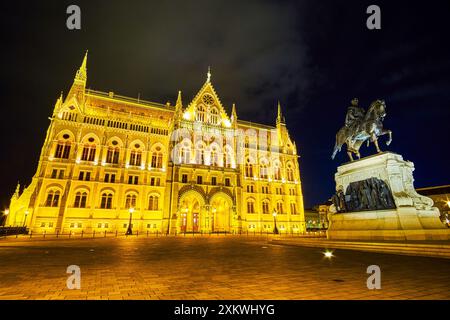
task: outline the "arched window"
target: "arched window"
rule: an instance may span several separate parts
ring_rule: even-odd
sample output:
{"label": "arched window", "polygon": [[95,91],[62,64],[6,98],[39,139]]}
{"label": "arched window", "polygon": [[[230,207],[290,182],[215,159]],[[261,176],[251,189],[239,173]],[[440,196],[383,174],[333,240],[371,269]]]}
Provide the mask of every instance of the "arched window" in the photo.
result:
{"label": "arched window", "polygon": [[248,158],[245,165],[245,176],[248,177],[252,178],[253,176],[253,164],[252,164],[250,159]]}
{"label": "arched window", "polygon": [[249,199],[248,201],[247,199],[247,213],[253,214],[254,212],[255,214],[255,203],[253,199]]}
{"label": "arched window", "polygon": [[205,107],[203,105],[199,105],[197,108],[196,116],[196,120],[199,121],[204,122],[205,120]]}
{"label": "arched window", "polygon": [[262,159],[260,163],[260,175],[261,179],[268,179],[268,165],[267,160],[263,159]]}
{"label": "arched window", "polygon": [[50,190],[47,195],[47,196],[45,204],[46,207],[58,207],[60,196],[60,191],[58,191]]}
{"label": "arched window", "polygon": [[142,152],[139,150],[132,150],[130,153],[130,159],[129,164],[132,166],[141,166],[142,160]]}
{"label": "arched window", "polygon": [[100,207],[103,209],[111,209],[112,207],[112,201],[113,197],[112,193],[104,192],[102,195],[101,199],[101,203]]}
{"label": "arched window", "polygon": [[95,159],[96,149],[96,145],[94,144],[88,144],[84,145],[82,154],[81,159],[83,161],[94,161]]}
{"label": "arched window", "polygon": [[295,202],[291,202],[290,205],[291,214],[294,215],[298,214],[297,213],[297,209],[296,204]]}
{"label": "arched window", "polygon": [[219,166],[219,157],[217,149],[214,147],[213,149],[212,147],[211,154],[211,162],[210,160],[211,166]]}
{"label": "arched window", "polygon": [[106,162],[112,164],[118,164],[119,162],[120,148],[118,147],[109,147],[107,151],[107,153]]}
{"label": "arched window", "polygon": [[76,208],[86,208],[87,196],[87,192],[77,192],[75,197],[74,206]]}
{"label": "arched window", "polygon": [[148,210],[158,210],[159,208],[159,197],[155,195],[151,195],[149,198],[149,201]]}
{"label": "arched window", "polygon": [[275,162],[274,165],[274,180],[281,180],[281,171],[280,164],[277,162]]}
{"label": "arched window", "polygon": [[191,155],[191,147],[189,143],[188,142],[184,142],[183,145],[180,150],[180,163],[184,164],[188,164],[190,163]]}
{"label": "arched window", "polygon": [[209,116],[210,118],[210,123],[215,125],[218,124],[219,120],[219,113],[217,109],[218,108],[212,108]]}
{"label": "arched window", "polygon": [[283,202],[281,201],[280,200],[277,204],[277,212],[278,214],[282,214],[284,213]]}
{"label": "arched window", "polygon": [[152,154],[151,163],[151,167],[154,168],[162,168],[163,158],[163,154],[160,147],[159,146],[155,148],[155,150]]}
{"label": "arched window", "polygon": [[291,164],[289,163],[287,166],[287,180],[289,181],[293,181],[294,179],[294,171]]}
{"label": "arched window", "polygon": [[126,200],[125,207],[126,209],[133,208],[135,208],[136,207],[137,197],[135,194],[129,194],[126,196]]}
{"label": "arched window", "polygon": [[202,142],[198,142],[196,145],[195,152],[195,163],[199,165],[203,165],[205,162],[205,147],[203,143]]}
{"label": "arched window", "polygon": [[262,213],[265,214],[269,214],[270,212],[269,205],[269,201],[267,200],[263,200],[262,205]]}
{"label": "arched window", "polygon": [[55,153],[54,158],[61,159],[69,159],[71,145],[69,141],[66,141],[62,142],[58,142]]}

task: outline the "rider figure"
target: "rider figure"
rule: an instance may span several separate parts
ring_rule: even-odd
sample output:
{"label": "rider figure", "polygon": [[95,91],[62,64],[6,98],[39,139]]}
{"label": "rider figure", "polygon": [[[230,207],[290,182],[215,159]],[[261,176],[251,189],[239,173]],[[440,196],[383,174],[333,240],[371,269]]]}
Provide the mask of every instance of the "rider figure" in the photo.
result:
{"label": "rider figure", "polygon": [[345,125],[347,128],[356,129],[357,125],[360,123],[363,118],[365,114],[365,113],[364,109],[358,106],[358,100],[359,99],[355,98],[351,101],[351,106],[349,106],[347,112],[345,120]]}

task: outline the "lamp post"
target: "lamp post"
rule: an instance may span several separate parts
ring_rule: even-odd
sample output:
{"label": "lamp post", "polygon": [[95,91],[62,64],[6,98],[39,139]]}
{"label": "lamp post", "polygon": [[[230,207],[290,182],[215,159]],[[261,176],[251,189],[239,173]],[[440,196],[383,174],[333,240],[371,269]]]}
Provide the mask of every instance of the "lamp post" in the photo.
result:
{"label": "lamp post", "polygon": [[29,213],[28,209],[27,211],[26,209],[25,213],[23,227],[27,226],[26,225],[26,220]]}
{"label": "lamp post", "polygon": [[9,209],[5,209],[4,212],[4,216],[5,216],[3,224],[6,224],[7,217],[9,214],[10,210]]}
{"label": "lamp post", "polygon": [[127,232],[126,230],[126,235],[132,235],[132,215],[134,211],[134,208],[129,208],[130,217]]}
{"label": "lamp post", "polygon": [[276,220],[277,212],[278,211],[274,210],[272,216],[273,214],[274,220],[274,226],[273,233],[275,234],[279,234],[278,227],[277,229]]}

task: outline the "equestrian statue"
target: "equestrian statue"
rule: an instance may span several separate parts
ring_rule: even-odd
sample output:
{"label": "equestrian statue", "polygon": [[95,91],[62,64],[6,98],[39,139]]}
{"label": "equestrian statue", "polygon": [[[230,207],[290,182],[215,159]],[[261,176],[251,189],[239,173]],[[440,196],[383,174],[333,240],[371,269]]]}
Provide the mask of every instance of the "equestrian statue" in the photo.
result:
{"label": "equestrian statue", "polygon": [[392,141],[392,131],[383,128],[383,121],[386,115],[386,105],[384,100],[376,100],[372,102],[367,111],[358,106],[358,99],[354,98],[351,102],[351,106],[348,108],[345,121],[345,125],[340,129],[336,135],[336,141],[332,156],[333,160],[338,152],[341,151],[342,146],[346,144],[347,153],[351,161],[353,161],[353,154],[355,154],[359,160],[361,157],[359,150],[362,144],[366,141],[368,147],[371,141],[375,146],[378,153],[382,153],[378,144],[378,137],[387,134],[389,135],[389,140],[385,143],[389,146]]}

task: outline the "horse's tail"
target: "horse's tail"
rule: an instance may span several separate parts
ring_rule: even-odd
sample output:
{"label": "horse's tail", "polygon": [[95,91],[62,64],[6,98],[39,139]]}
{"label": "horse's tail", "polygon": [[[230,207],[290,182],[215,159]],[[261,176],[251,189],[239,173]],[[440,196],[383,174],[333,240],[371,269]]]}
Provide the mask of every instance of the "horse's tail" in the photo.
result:
{"label": "horse's tail", "polygon": [[331,158],[332,159],[334,160],[335,157],[340,148],[338,147],[337,142],[334,147],[334,148]]}
{"label": "horse's tail", "polygon": [[341,134],[342,128],[336,135],[336,140],[333,152],[331,158],[331,159],[335,160],[334,159],[337,153],[341,151],[342,146],[344,142],[340,140],[343,140],[339,138],[341,138]]}

